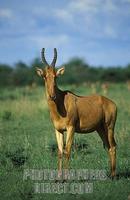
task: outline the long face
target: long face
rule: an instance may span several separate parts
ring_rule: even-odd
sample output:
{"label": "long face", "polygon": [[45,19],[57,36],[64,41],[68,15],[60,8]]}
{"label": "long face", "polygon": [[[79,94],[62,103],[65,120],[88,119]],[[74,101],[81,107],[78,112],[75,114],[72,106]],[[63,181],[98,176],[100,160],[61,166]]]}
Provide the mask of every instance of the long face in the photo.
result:
{"label": "long face", "polygon": [[55,47],[54,50],[54,57],[52,62],[51,65],[48,64],[45,58],[44,52],[45,50],[43,47],[41,54],[42,58],[42,62],[47,66],[44,69],[36,68],[37,74],[44,79],[45,83],[46,90],[47,92],[47,96],[49,99],[54,101],[55,100],[57,96],[56,83],[56,77],[64,73],[64,69],[63,67],[59,69],[56,72],[55,67],[55,65],[57,57],[57,51]]}
{"label": "long face", "polygon": [[44,77],[45,85],[48,97],[52,100],[55,100],[56,98],[56,74],[55,70],[51,67],[47,67],[44,72]]}

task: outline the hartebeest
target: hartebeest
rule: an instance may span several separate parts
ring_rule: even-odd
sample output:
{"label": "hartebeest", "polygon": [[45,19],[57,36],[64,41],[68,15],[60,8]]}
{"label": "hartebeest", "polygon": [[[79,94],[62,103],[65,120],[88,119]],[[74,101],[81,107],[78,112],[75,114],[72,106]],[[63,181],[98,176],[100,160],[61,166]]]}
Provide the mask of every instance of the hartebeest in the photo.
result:
{"label": "hartebeest", "polygon": [[[114,137],[114,128],[116,120],[117,112],[117,108],[115,103],[111,100],[103,96],[98,95],[88,96],[79,96],[74,94],[70,91],[62,91],[58,88],[56,80],[58,76],[63,74],[65,70],[64,67],[60,68],[57,70],[55,69],[55,65],[57,58],[57,51],[55,47],[54,52],[54,57],[50,66],[45,59],[44,51],[44,47],[41,54],[42,56],[42,61],[45,65],[44,69],[37,68],[37,74],[43,78],[45,82],[45,84],[48,106],[49,106],[50,114],[55,130],[58,147],[58,168],[60,172],[62,169],[62,162],[63,152],[65,155],[65,169],[69,168],[68,167],[68,163],[70,156],[71,148],[73,141],[74,136],[74,132],[81,133],[89,133],[95,131],[97,131],[103,142],[104,146],[106,146],[108,150],[110,158],[111,170],[111,176],[113,177],[115,176],[116,160],[116,143]],[[66,135],[66,139],[65,150],[64,150],[64,131],[67,131]]]}

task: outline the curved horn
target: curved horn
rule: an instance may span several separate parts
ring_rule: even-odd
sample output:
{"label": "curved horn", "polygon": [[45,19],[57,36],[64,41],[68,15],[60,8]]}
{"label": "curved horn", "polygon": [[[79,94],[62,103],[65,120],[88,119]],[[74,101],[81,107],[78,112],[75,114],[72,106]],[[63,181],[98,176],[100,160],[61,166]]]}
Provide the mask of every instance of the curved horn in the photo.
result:
{"label": "curved horn", "polygon": [[45,53],[44,55],[45,49],[46,48],[42,48],[41,55],[41,57],[42,63],[48,66],[49,66],[49,65],[46,60],[45,57]]}
{"label": "curved horn", "polygon": [[53,60],[51,64],[52,67],[55,67],[56,62],[57,58],[57,50],[58,49],[54,48],[54,56]]}

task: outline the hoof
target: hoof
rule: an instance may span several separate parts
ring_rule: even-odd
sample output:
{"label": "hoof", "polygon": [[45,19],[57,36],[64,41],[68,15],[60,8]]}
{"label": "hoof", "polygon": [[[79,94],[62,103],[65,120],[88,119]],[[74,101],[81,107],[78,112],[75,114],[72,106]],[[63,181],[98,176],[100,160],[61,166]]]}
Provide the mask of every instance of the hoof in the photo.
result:
{"label": "hoof", "polygon": [[111,180],[115,180],[117,178],[116,175],[117,174],[111,174],[110,177]]}

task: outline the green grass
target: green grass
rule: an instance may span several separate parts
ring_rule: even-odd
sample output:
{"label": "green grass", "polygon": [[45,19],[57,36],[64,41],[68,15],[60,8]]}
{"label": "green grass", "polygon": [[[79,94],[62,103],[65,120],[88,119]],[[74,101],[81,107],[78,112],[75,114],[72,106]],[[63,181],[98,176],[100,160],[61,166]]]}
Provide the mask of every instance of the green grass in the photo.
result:
{"label": "green grass", "polygon": [[[129,92],[125,84],[110,84],[107,96],[115,101],[118,107],[118,116],[115,131],[115,136],[117,144],[117,173],[120,177],[118,179],[113,181],[109,178],[103,181],[99,180],[90,180],[93,184],[93,193],[89,194],[34,194],[33,186],[36,181],[28,180],[23,180],[23,173],[24,169],[57,169],[57,154],[56,143],[53,125],[50,120],[44,89],[42,87],[29,89],[28,87],[22,88],[16,88],[0,89],[0,165],[0,199],[5,200],[12,200],[31,199],[35,200],[42,199],[100,199],[106,200],[108,199],[117,200],[126,200],[130,194],[130,118],[130,90]],[[84,135],[75,134],[75,143],[81,146],[85,144],[85,148],[73,148],[70,165],[72,169],[101,169],[106,170],[109,174],[108,155],[104,149],[101,140],[96,133],[92,133]],[[79,95],[88,95],[93,92],[93,88],[82,85],[78,86],[72,85],[62,87],[62,89],[69,89]],[[98,82],[94,89],[98,94],[104,94]]]}

